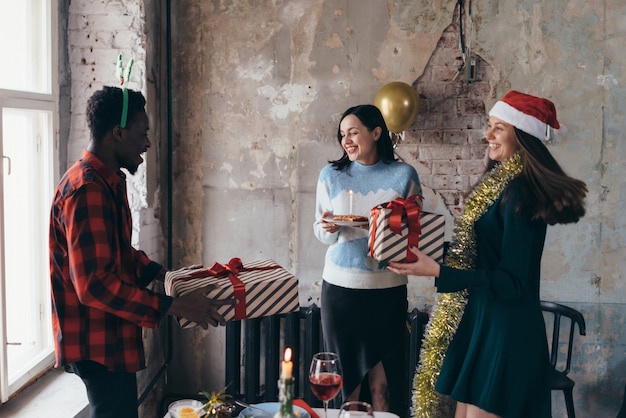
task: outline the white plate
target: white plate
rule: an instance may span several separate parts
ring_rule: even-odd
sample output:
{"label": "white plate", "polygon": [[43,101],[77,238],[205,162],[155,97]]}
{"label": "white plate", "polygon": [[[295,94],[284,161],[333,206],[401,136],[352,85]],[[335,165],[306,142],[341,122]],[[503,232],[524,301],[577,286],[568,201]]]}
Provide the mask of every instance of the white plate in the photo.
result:
{"label": "white plate", "polygon": [[[254,407],[260,409],[267,412],[267,415],[264,415],[257,410],[249,407],[242,410],[239,414],[239,418],[271,417],[277,412],[280,404],[277,402],[268,402],[264,403],[255,404]],[[310,414],[305,410],[298,406],[294,405],[293,408],[300,411],[300,418],[310,418]]]}
{"label": "white plate", "polygon": [[178,412],[181,408],[186,407],[190,407],[194,409],[200,408],[204,404],[198,400],[188,399],[182,399],[171,403],[168,408],[168,417],[174,418],[178,418]]}
{"label": "white plate", "polygon": [[322,219],[325,221],[340,226],[350,226],[354,227],[368,225],[370,220],[366,221],[340,221],[334,220],[332,216],[328,217]]}

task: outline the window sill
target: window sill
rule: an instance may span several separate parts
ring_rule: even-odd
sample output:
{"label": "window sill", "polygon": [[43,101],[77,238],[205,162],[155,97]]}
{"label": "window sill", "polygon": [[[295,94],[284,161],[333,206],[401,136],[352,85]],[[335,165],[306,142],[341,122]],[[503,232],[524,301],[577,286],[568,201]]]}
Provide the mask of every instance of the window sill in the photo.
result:
{"label": "window sill", "polygon": [[54,369],[6,403],[0,406],[0,415],[15,418],[29,418],[40,416],[48,418],[89,418],[89,412],[88,401],[84,385],[78,376],[65,372],[61,369]]}

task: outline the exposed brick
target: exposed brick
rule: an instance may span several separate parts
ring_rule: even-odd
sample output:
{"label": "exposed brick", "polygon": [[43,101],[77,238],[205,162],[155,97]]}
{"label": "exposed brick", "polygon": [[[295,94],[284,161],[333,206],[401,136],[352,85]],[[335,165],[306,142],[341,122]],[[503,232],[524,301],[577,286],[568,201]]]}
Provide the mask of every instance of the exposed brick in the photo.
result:
{"label": "exposed brick", "polygon": [[474,144],[478,145],[481,144],[485,145],[485,134],[483,129],[469,129],[467,130],[468,136],[468,143],[473,145]]}
{"label": "exposed brick", "polygon": [[487,149],[486,145],[482,144],[484,145],[474,145],[470,146],[469,154],[471,159],[483,161],[485,158]]}
{"label": "exposed brick", "polygon": [[[431,173],[430,164],[427,163],[422,161],[418,161],[412,163],[416,170],[420,179],[425,178],[427,178]],[[411,163],[408,160],[407,163]]]}
{"label": "exposed brick", "polygon": [[466,128],[472,130],[476,130],[482,133],[484,133],[488,121],[488,117],[486,113],[471,115],[467,115],[466,119],[467,123]]}
{"label": "exposed brick", "polygon": [[436,48],[454,48],[458,50],[458,28],[456,24],[452,24],[444,31],[440,40]]}
{"label": "exposed brick", "polygon": [[443,136],[441,131],[439,130],[424,130],[421,132],[422,136],[421,140],[422,144],[443,144]]}
{"label": "exposed brick", "polygon": [[87,15],[89,20],[89,26],[91,30],[100,32],[120,30],[137,29],[141,33],[141,27],[136,23],[141,21],[138,16],[127,15],[123,14],[93,14],[91,13]]}
{"label": "exposed brick", "polygon": [[468,98],[461,101],[462,107],[462,112],[466,114],[478,114],[482,115],[486,114],[483,100],[471,99]]}
{"label": "exposed brick", "polygon": [[442,81],[450,81],[453,79],[457,72],[457,68],[449,66],[450,67],[437,67],[433,69],[433,79],[434,79]]}
{"label": "exposed brick", "polygon": [[447,159],[454,160],[461,160],[466,159],[470,156],[468,147],[451,145],[423,145],[419,147],[420,153],[420,158],[434,160],[443,160]]}
{"label": "exposed brick", "polygon": [[[485,166],[482,161],[474,160],[468,160],[466,161],[458,161],[458,168],[461,173],[468,175],[474,175],[480,176],[484,171]],[[470,184],[472,181],[470,178]]]}
{"label": "exposed brick", "polygon": [[466,130],[458,129],[446,129],[442,131],[443,141],[445,144],[460,145],[466,145],[468,142],[468,136]]}
{"label": "exposed brick", "polygon": [[112,40],[112,45],[114,48],[125,49],[131,46],[141,44],[142,39],[137,33],[130,31],[117,31],[113,33]]}
{"label": "exposed brick", "polygon": [[458,172],[458,163],[456,160],[454,161],[447,160],[449,161],[433,161],[431,165],[432,166],[431,175],[456,175]]}
{"label": "exposed brick", "polygon": [[469,128],[467,127],[472,125],[473,120],[471,116],[467,116],[461,113],[454,113],[450,114],[446,114],[444,121],[444,127],[448,129],[461,129],[465,130]]}
{"label": "exposed brick", "polygon": [[413,130],[417,132],[420,130],[424,131],[433,130],[440,130],[443,125],[443,115],[439,113],[432,113],[430,114],[419,114],[417,117],[413,127]]}
{"label": "exposed brick", "polygon": [[467,84],[462,73],[454,78],[463,63],[458,44],[459,28],[457,23],[453,23],[445,29],[429,62],[415,86],[420,98],[420,111],[411,129],[411,147],[417,138],[421,138],[421,144],[412,149],[407,148],[404,153],[411,156],[407,161],[420,168],[418,172],[423,183],[440,193],[452,214],[459,214],[463,206],[463,196],[482,175],[484,168],[486,147],[484,140],[484,129],[487,121],[486,106],[491,89],[490,79],[493,71],[489,64],[474,54],[477,65],[477,78],[473,83]]}
{"label": "exposed brick", "polygon": [[447,83],[443,86],[443,90],[441,94],[445,97],[463,97],[467,94],[468,88],[467,84],[464,83],[460,80],[452,83]]}
{"label": "exposed brick", "polygon": [[70,31],[75,30],[86,30],[89,26],[89,21],[86,15],[73,13],[68,16],[68,28]]}
{"label": "exposed brick", "polygon": [[421,142],[421,132],[415,129],[416,128],[412,128],[405,131],[405,135],[404,139],[398,144],[417,144]]}
{"label": "exposed brick", "polygon": [[95,55],[92,48],[74,47],[69,52],[69,63],[71,66],[78,65],[94,64],[96,61],[96,53]]}
{"label": "exposed brick", "polygon": [[478,181],[482,178],[482,174],[484,171],[485,167],[484,166],[480,175],[475,175],[469,176],[469,182],[470,186],[472,186],[478,183]]}
{"label": "exposed brick", "polygon": [[449,175],[441,175],[433,176],[435,175],[429,177],[429,182],[432,188],[436,190],[442,190],[440,189],[451,190],[467,190],[469,185],[469,176]]}
{"label": "exposed brick", "polygon": [[440,191],[441,196],[443,197],[444,201],[447,206],[458,206],[460,205],[462,192],[457,191],[443,190],[444,191]]}
{"label": "exposed brick", "polygon": [[[97,90],[106,85],[117,85],[116,66],[118,54],[123,53],[125,64],[131,56],[135,59],[130,87],[141,90],[145,85],[145,41],[143,7],[143,2],[87,0],[77,0],[69,3],[67,42],[68,57],[71,70],[71,106],[69,119],[70,127],[67,148],[67,164],[70,165],[81,156],[83,149],[88,146],[90,137],[85,118],[85,109],[88,98]],[[154,240],[160,235],[159,226],[151,211],[141,211],[133,216],[135,232],[141,223],[141,246],[145,246],[152,255],[162,246]],[[139,187],[145,187],[145,178]]]}

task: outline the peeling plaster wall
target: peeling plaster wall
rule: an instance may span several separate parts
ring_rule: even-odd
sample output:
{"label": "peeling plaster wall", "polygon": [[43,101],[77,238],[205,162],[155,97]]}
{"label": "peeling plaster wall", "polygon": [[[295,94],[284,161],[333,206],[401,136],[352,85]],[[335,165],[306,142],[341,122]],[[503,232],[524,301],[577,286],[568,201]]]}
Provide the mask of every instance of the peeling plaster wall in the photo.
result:
{"label": "peeling plaster wall", "polygon": [[[372,101],[378,89],[388,82],[400,80],[418,87],[445,31],[455,20],[455,1],[257,0],[213,0],[209,1],[172,1],[173,72],[173,267],[201,262],[226,261],[235,256],[248,260],[271,257],[301,278],[301,304],[319,303],[319,284],[325,247],[312,236],[316,177],[324,163],[341,155],[335,137],[337,118],[350,105]],[[587,322],[587,336],[577,338],[571,376],[577,381],[574,394],[578,416],[609,417],[617,415],[626,381],[626,285],[624,279],[626,237],[625,228],[623,162],[626,152],[622,139],[626,101],[626,59],[622,51],[626,36],[626,4],[618,0],[513,1],[483,0],[471,3],[472,21],[466,23],[468,43],[489,69],[489,92],[480,96],[486,109],[511,88],[551,98],[557,105],[560,121],[568,126],[568,134],[549,148],[567,172],[584,180],[589,188],[587,216],[576,225],[550,227],[544,254],[542,297],[567,304],[582,311]],[[142,28],[129,35],[126,27],[135,27],[144,7],[157,7],[153,1],[109,1],[73,0],[70,7],[68,38],[72,85],[72,124],[67,154],[70,162],[78,156],[86,137],[81,114],[87,94],[93,89],[93,70],[112,65],[119,50],[136,44],[139,60],[133,72],[134,87],[144,90],[146,81],[162,78],[165,67],[143,63]],[[175,352],[169,375],[169,390],[180,393],[219,389],[224,383],[223,328],[208,330],[174,330]],[[427,188],[428,205],[438,210],[455,212],[449,194],[439,194],[440,169],[458,161],[459,175],[475,175],[475,164],[452,157],[435,165],[424,149],[433,144],[414,124],[397,153],[418,167]],[[159,189],[164,181],[151,186],[147,175],[146,196],[140,199],[139,246],[148,245],[158,257],[158,245],[148,243],[158,238],[153,228],[159,213]],[[410,305],[425,308],[433,301],[432,279],[411,278]],[[562,397],[555,393],[553,405],[554,417],[565,416]],[[148,39],[159,37],[158,19],[144,29]],[[157,101],[163,98],[158,89],[149,88]],[[145,59],[163,59],[154,50]],[[153,145],[163,147],[163,139]]]}
{"label": "peeling plaster wall", "polygon": [[[301,278],[301,304],[319,303],[319,282],[325,248],[314,239],[311,228],[318,171],[327,161],[341,155],[334,138],[337,119],[347,106],[371,101],[380,87],[395,79],[412,84],[422,75],[445,29],[453,22],[456,2],[407,1],[265,1],[174,2],[174,67],[175,195],[175,259],[179,264],[223,262],[236,255],[245,260],[273,258]],[[567,303],[583,311],[588,322],[588,336],[578,338],[572,374],[576,381],[575,398],[579,416],[615,416],[626,376],[625,347],[624,223],[626,218],[620,203],[624,188],[620,172],[625,150],[619,139],[624,126],[622,109],[626,103],[623,46],[625,36],[626,6],[616,1],[504,2],[492,1],[472,2],[472,22],[467,28],[472,49],[492,68],[489,93],[483,99],[486,110],[510,88],[549,97],[557,103],[560,117],[570,133],[550,148],[566,171],[588,182],[588,215],[577,225],[550,227],[544,259],[543,298]],[[181,354],[188,359],[179,365],[187,374],[175,382],[194,391],[201,387],[215,389],[223,383],[223,361],[220,351],[223,329],[179,332]],[[426,305],[433,295],[429,280],[413,277],[411,304]],[[419,154],[423,141],[414,138],[398,146],[398,154],[410,160]],[[554,397],[555,416],[564,416],[562,399]],[[442,197],[434,190],[429,194],[432,206],[441,206]]]}

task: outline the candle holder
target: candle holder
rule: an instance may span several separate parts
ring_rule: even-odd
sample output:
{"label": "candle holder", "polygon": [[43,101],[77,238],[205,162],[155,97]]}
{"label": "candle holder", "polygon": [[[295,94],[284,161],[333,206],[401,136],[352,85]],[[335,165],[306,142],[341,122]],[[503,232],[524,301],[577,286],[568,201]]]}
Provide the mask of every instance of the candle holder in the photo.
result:
{"label": "candle holder", "polygon": [[294,378],[279,378],[278,382],[279,396],[279,407],[277,411],[274,416],[274,418],[297,418],[293,410],[294,384]]}

